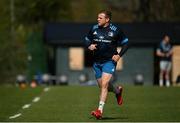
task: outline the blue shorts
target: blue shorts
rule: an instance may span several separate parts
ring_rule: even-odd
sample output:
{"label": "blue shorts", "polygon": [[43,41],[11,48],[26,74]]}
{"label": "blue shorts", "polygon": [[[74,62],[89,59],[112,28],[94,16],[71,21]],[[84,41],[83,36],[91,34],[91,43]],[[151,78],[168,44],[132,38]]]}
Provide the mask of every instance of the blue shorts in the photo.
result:
{"label": "blue shorts", "polygon": [[99,63],[95,62],[93,65],[93,67],[95,74],[96,79],[103,77],[102,76],[103,71],[105,73],[114,74],[116,67],[117,63],[111,60],[103,63]]}

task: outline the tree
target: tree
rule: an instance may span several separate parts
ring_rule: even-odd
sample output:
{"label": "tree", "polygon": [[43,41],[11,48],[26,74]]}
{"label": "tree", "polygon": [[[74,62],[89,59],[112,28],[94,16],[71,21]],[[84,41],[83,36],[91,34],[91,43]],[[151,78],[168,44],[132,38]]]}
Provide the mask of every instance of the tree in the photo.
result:
{"label": "tree", "polygon": [[63,21],[70,18],[71,17],[70,0],[65,1],[59,0],[18,0],[15,2],[16,10],[16,18],[18,23],[29,24],[37,24],[47,22],[51,22],[51,21],[55,22],[56,21]]}

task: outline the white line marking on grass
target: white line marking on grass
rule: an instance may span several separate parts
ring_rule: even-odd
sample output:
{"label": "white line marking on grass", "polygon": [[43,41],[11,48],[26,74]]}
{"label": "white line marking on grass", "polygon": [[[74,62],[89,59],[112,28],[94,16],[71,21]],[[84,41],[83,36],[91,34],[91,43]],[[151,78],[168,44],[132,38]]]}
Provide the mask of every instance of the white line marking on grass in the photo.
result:
{"label": "white line marking on grass", "polygon": [[18,117],[21,116],[21,113],[16,114],[14,115],[9,117],[9,119],[13,119]]}
{"label": "white line marking on grass", "polygon": [[32,105],[30,104],[26,104],[21,108],[25,109],[30,107]]}
{"label": "white line marking on grass", "polygon": [[48,90],[51,88],[47,87],[45,89],[44,87],[44,92],[50,91]]}
{"label": "white line marking on grass", "polygon": [[38,102],[40,99],[40,97],[35,97],[32,102]]}
{"label": "white line marking on grass", "polygon": [[[38,102],[40,99],[41,98],[39,97],[35,97],[30,104],[24,104],[26,105],[22,106],[22,109],[24,109],[28,108],[34,103]],[[18,117],[22,115],[22,113],[17,113],[19,114],[16,114],[12,116],[9,117],[9,119],[13,119]],[[43,91],[46,92],[50,90],[49,86],[48,88],[47,86],[46,89],[45,87]],[[20,110],[17,112],[22,112],[24,110]],[[41,96],[43,94],[39,95]]]}

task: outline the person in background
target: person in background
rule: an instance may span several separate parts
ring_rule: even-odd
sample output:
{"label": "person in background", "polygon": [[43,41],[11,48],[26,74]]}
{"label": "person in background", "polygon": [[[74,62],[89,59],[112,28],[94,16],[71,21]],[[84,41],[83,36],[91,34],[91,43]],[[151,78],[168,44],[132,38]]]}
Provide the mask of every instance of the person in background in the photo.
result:
{"label": "person in background", "polygon": [[172,64],[172,56],[173,52],[172,49],[172,45],[170,43],[170,37],[167,35],[165,35],[163,39],[160,43],[156,51],[156,55],[160,58],[159,64],[160,68],[159,79],[159,86],[162,87],[163,85],[163,78],[165,78],[165,83],[168,88],[170,85],[170,72]]}

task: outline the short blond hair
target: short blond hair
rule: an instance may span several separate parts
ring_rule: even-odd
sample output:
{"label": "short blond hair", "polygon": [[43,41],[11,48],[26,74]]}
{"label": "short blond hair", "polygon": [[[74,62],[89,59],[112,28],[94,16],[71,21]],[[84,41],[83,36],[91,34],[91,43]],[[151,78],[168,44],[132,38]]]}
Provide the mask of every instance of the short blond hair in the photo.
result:
{"label": "short blond hair", "polygon": [[112,15],[111,11],[106,10],[102,10],[98,13],[101,14],[99,13],[104,13],[106,18],[109,18],[110,21],[112,17]]}

